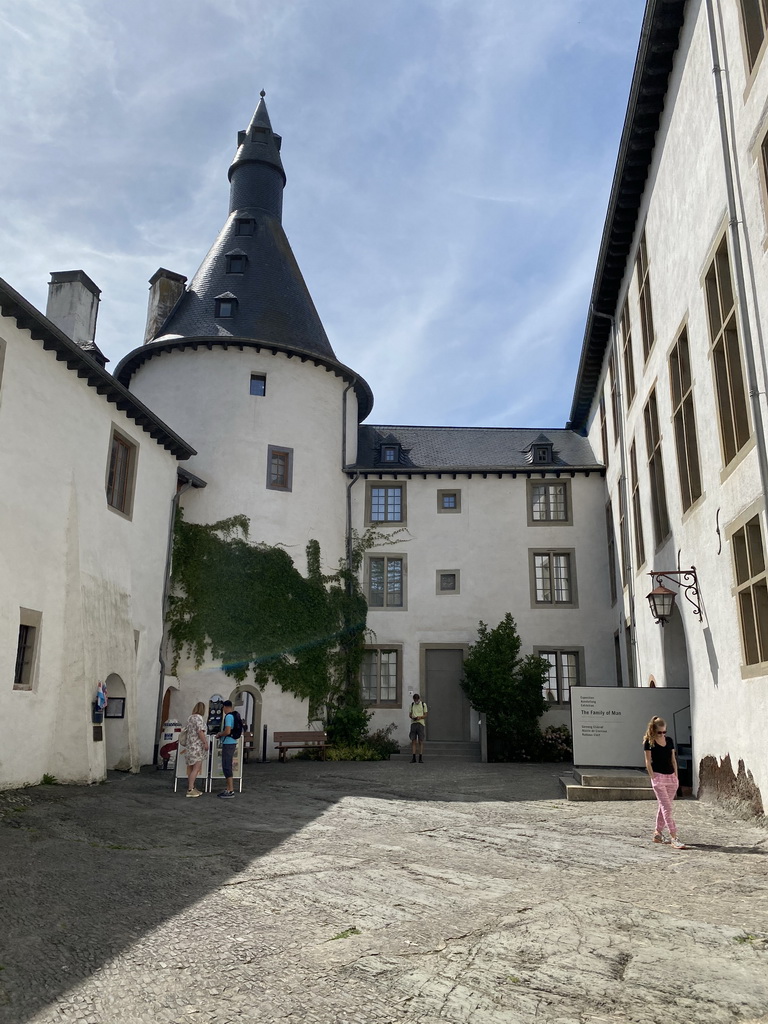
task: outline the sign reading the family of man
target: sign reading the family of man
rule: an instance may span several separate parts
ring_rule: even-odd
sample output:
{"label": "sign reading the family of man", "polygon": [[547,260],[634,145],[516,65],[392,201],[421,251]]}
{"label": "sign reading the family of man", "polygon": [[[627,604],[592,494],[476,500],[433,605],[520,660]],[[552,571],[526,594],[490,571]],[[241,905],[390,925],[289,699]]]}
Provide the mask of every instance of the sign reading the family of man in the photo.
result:
{"label": "sign reading the family of man", "polygon": [[622,688],[606,687],[572,687],[571,692],[571,708],[574,764],[578,766],[605,767],[644,767],[642,739],[648,721],[654,716],[660,716],[666,721],[672,737],[677,745],[690,743],[690,694],[687,688]]}

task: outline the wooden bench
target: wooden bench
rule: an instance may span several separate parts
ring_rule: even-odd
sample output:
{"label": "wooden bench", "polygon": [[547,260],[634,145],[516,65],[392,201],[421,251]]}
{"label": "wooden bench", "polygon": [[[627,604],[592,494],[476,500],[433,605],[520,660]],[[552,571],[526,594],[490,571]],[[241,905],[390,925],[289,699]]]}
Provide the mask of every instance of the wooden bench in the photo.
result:
{"label": "wooden bench", "polygon": [[327,734],[323,731],[292,731],[274,732],[273,736],[276,748],[279,752],[279,760],[285,762],[286,756],[286,750],[294,748],[304,749],[308,747],[318,747],[322,749],[322,759],[325,760],[325,751],[327,743]]}

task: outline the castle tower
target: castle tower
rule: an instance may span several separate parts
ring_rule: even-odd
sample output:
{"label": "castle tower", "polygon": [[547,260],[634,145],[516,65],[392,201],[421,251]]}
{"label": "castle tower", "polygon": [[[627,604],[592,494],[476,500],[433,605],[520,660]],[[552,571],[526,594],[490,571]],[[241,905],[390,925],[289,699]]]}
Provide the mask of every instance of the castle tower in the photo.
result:
{"label": "castle tower", "polygon": [[[147,342],[127,355],[116,368],[116,376],[199,451],[188,467],[208,483],[205,489],[186,496],[185,513],[190,521],[211,522],[240,513],[250,517],[253,541],[285,545],[301,572],[307,540],[318,539],[325,563],[334,567],[344,551],[346,524],[346,479],[341,468],[356,461],[357,424],[369,414],[373,400],[369,385],[337,360],[282,227],[282,199],[286,178],[280,154],[282,139],[273,132],[263,95],[248,129],[238,133],[238,148],[229,170],[230,192],[229,214],[216,240],[186,289],[182,275],[159,272],[152,279],[153,290],[165,288],[163,295],[151,294]],[[179,297],[162,323],[156,311],[169,308],[168,288],[176,288]]]}

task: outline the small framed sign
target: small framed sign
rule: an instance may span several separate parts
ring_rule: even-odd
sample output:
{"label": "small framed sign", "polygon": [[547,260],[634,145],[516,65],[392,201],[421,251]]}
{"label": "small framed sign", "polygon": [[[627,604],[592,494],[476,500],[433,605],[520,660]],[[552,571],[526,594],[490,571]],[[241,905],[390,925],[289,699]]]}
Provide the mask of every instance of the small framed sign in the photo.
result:
{"label": "small framed sign", "polygon": [[125,698],[109,698],[104,714],[106,718],[116,718],[121,719],[125,717]]}

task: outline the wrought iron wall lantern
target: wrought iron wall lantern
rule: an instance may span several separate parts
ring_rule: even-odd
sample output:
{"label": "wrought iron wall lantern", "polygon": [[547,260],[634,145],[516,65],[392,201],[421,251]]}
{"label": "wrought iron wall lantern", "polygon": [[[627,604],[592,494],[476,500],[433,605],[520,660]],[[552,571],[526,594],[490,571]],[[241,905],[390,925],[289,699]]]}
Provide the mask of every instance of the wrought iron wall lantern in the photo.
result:
{"label": "wrought iron wall lantern", "polygon": [[686,599],[692,606],[694,615],[701,621],[702,617],[696,570],[693,566],[687,570],[653,571],[649,573],[653,582],[657,585],[647,596],[652,614],[656,622],[663,626],[670,618],[675,607],[676,592],[663,585],[663,580],[668,580],[681,588]]}

